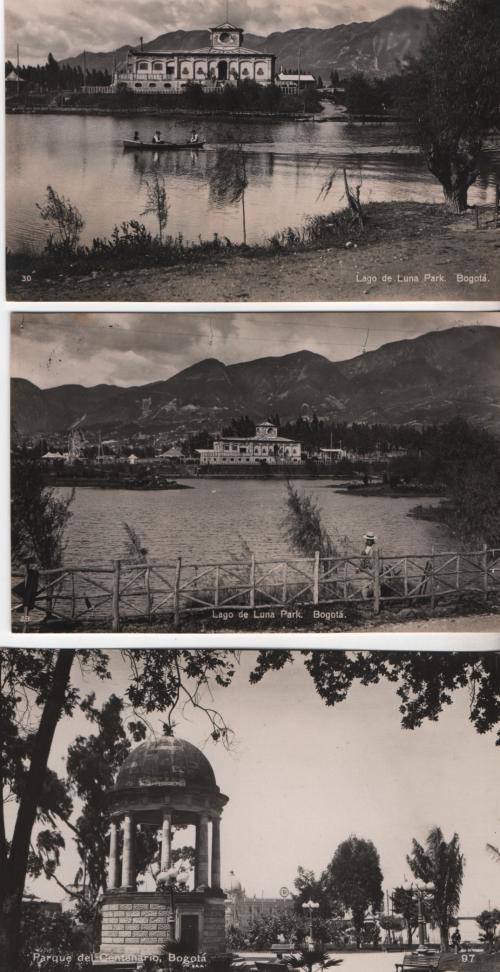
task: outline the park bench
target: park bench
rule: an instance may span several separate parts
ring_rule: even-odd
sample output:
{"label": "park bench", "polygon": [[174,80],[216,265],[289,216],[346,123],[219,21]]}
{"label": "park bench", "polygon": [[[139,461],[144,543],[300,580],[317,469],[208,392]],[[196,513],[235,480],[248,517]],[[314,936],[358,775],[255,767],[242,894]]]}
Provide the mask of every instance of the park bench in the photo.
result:
{"label": "park bench", "polygon": [[402,963],[395,963],[395,968],[396,972],[407,972],[407,970],[420,970],[420,972],[436,972],[439,962],[439,952],[430,952],[428,953],[409,953],[404,956]]}

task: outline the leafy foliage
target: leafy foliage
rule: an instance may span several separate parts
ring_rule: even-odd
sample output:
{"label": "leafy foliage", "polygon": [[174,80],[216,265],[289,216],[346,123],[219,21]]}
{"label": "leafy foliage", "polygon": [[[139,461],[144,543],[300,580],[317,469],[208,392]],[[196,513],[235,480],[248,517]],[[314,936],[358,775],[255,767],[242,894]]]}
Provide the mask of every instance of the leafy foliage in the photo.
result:
{"label": "leafy foliage", "polygon": [[479,161],[486,133],[498,122],[498,107],[500,100],[500,53],[497,42],[500,25],[500,9],[496,0],[436,0],[432,30],[421,50],[419,60],[411,66],[403,80],[404,92],[400,107],[404,114],[409,138],[420,147],[429,169],[442,185],[445,197],[454,210],[461,212],[467,208],[467,191],[479,175]]}
{"label": "leafy foliage", "polygon": [[414,838],[412,852],[407,859],[414,876],[424,882],[431,882],[435,885],[432,894],[432,913],[439,926],[442,948],[448,947],[449,931],[450,925],[459,908],[465,859],[461,853],[458,834],[454,834],[450,841],[446,842],[439,827],[434,827],[429,833],[424,847]]}
{"label": "leafy foliage", "polygon": [[484,910],[477,916],[476,921],[480,928],[481,929],[480,940],[491,946],[495,939],[497,926],[500,925],[500,910],[496,909]]}
{"label": "leafy foliage", "polygon": [[321,513],[316,502],[309,494],[301,493],[292,483],[287,482],[286,512],[281,524],[287,539],[294,551],[307,557],[313,556],[318,550],[321,558],[336,557],[337,550],[330,536],[323,525],[321,518]]}
{"label": "leafy foliage", "polygon": [[326,888],[330,895],[338,900],[346,910],[351,909],[353,925],[358,943],[361,940],[367,909],[379,910],[383,902],[382,881],[383,877],[380,867],[379,855],[372,841],[352,836],[340,844],[325,872]]}
{"label": "leafy foliage", "polygon": [[47,244],[47,250],[53,253],[59,251],[70,256],[75,253],[81,232],[86,224],[79,210],[68,200],[64,196],[60,196],[49,184],[46,193],[46,201],[44,205],[37,204],[41,217],[52,229]]}
{"label": "leafy foliage", "polygon": [[35,560],[41,568],[50,569],[60,566],[62,562],[65,544],[65,532],[71,514],[70,509],[74,494],[72,491],[68,498],[61,498],[51,489],[45,487],[40,463],[23,447],[14,449],[11,462],[11,551],[13,562],[19,564],[27,560]]}
{"label": "leafy foliage", "polygon": [[100,709],[95,708],[95,695],[91,694],[81,701],[81,708],[90,722],[96,726],[97,733],[78,737],[68,748],[66,767],[69,783],[82,802],[82,811],[76,822],[76,843],[82,866],[76,876],[75,883],[81,890],[79,895],[80,907],[87,919],[95,909],[100,892],[106,889],[106,863],[108,844],[109,813],[107,803],[107,795],[114,784],[116,773],[132,747],[123,724],[123,700],[112,694]]}

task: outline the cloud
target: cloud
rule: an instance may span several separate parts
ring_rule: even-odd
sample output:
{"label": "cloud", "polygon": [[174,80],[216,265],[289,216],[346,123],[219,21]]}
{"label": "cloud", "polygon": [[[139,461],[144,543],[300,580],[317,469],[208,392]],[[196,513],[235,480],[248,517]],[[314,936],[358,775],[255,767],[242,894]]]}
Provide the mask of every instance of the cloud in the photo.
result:
{"label": "cloud", "polygon": [[[43,7],[38,0],[24,0],[21,13],[16,0],[6,0],[6,51],[11,60],[15,55],[16,43],[20,44],[22,63],[44,62],[49,51],[58,59],[76,55],[83,50],[99,52],[112,50],[126,44],[135,44],[141,35],[148,41],[165,32],[178,29],[198,29],[213,26],[225,18],[225,8],[221,0],[177,0],[176,5],[167,6],[159,0],[121,0],[116,4],[102,4],[101,0],[89,0],[84,6],[75,0],[49,0]],[[402,5],[401,0],[375,0],[370,4],[362,0],[340,0],[332,6],[322,0],[315,0],[306,7],[297,0],[271,5],[265,0],[234,0],[230,5],[230,18],[237,21],[249,32],[264,34],[304,26],[326,28],[355,21],[372,20],[391,12]],[[427,7],[429,0],[412,0],[414,6]]]}
{"label": "cloud", "polygon": [[140,385],[164,380],[204,358],[215,357],[227,364],[268,356],[277,356],[306,349],[334,360],[345,360],[390,342],[457,325],[478,323],[500,326],[500,315],[491,313],[471,315],[445,312],[439,315],[400,313],[337,313],[306,314],[163,314],[111,314],[16,314],[12,315],[11,371],[14,376],[26,378],[41,388],[73,383],[94,386],[101,383],[125,386]]}

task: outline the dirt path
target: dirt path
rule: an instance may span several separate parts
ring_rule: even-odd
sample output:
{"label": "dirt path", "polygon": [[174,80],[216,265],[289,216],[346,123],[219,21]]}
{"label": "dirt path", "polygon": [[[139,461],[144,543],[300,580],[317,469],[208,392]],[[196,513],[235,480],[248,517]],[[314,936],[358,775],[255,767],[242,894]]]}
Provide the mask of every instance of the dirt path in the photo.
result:
{"label": "dirt path", "polygon": [[356,248],[339,246],[298,253],[257,256],[222,256],[216,260],[179,267],[108,272],[100,271],[91,276],[19,282],[19,274],[7,285],[10,300],[137,301],[321,301],[356,300],[496,300],[500,293],[500,235],[486,219],[488,214],[481,213],[482,226],[477,229],[474,214],[452,217],[442,207],[410,204],[374,204],[370,206],[367,236]]}

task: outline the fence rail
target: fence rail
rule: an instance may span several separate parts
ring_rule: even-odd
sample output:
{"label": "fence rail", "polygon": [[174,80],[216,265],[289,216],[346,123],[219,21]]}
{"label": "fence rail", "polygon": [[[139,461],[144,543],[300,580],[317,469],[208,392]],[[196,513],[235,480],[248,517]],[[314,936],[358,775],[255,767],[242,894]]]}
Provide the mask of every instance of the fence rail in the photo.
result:
{"label": "fence rail", "polygon": [[[350,556],[323,559],[317,551],[313,557],[258,562],[254,556],[244,562],[187,564],[180,558],[170,563],[137,563],[115,560],[108,566],[73,566],[39,572],[38,587],[32,611],[75,625],[79,622],[98,622],[118,633],[122,621],[143,620],[150,624],[168,618],[175,628],[185,616],[209,612],[221,617],[224,611],[288,609],[302,607],[358,605],[376,615],[384,605],[399,602],[427,602],[432,610],[438,600],[475,593],[487,601],[491,594],[500,593],[500,548],[485,547],[478,551],[438,552],[384,556],[375,549],[372,557]],[[13,616],[23,607],[22,575],[15,572],[12,604]]]}

